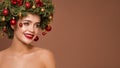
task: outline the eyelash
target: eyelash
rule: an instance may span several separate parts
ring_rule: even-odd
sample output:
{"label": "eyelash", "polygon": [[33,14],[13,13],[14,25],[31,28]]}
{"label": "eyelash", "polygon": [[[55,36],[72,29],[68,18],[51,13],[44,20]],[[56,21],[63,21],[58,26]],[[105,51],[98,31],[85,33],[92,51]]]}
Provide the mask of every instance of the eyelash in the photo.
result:
{"label": "eyelash", "polygon": [[[29,26],[29,22],[25,22],[23,23],[25,26]],[[38,29],[40,26],[39,22],[38,24],[35,24],[35,25]]]}
{"label": "eyelash", "polygon": [[24,22],[23,24],[27,26],[29,25],[29,22]]}
{"label": "eyelash", "polygon": [[38,29],[40,25],[41,24],[35,24]]}

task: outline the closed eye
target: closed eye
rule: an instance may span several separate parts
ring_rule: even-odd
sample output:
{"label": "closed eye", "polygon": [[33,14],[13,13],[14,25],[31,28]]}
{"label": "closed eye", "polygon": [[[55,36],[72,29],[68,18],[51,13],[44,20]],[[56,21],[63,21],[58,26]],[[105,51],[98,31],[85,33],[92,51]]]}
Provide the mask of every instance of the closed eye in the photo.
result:
{"label": "closed eye", "polygon": [[37,28],[40,27],[40,23],[36,23],[35,25]]}
{"label": "closed eye", "polygon": [[28,26],[29,25],[31,21],[27,20],[24,20],[23,22],[23,26],[24,25]]}
{"label": "closed eye", "polygon": [[22,23],[27,26],[30,24],[27,22]]}

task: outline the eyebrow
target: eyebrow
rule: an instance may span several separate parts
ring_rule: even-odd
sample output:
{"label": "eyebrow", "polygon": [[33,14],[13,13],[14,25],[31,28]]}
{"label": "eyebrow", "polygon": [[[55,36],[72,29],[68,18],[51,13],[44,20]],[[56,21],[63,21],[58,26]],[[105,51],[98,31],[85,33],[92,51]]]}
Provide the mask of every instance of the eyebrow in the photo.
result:
{"label": "eyebrow", "polygon": [[[22,20],[25,21],[32,23],[32,21],[30,20]],[[41,22],[39,22],[34,23],[37,24]]]}
{"label": "eyebrow", "polygon": [[29,20],[28,20],[24,20],[22,21],[33,22]]}

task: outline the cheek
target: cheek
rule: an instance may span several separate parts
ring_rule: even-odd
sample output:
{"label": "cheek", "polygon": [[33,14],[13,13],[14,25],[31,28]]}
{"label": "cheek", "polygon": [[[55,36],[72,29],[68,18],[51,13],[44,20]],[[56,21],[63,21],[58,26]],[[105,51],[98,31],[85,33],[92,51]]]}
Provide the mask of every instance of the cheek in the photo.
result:
{"label": "cheek", "polygon": [[39,28],[35,30],[35,33],[38,35],[40,33],[40,29]]}
{"label": "cheek", "polygon": [[18,24],[17,27],[17,32],[23,32],[27,29],[21,24]]}
{"label": "cheek", "polygon": [[28,29],[26,27],[22,27],[21,29],[20,27],[21,31],[24,31]]}

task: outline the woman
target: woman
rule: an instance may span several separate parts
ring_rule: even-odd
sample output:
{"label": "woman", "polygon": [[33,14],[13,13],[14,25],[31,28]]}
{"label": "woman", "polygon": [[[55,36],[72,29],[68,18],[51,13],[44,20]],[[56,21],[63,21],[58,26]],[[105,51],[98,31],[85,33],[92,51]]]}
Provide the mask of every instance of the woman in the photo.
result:
{"label": "woman", "polygon": [[[1,13],[0,18],[2,19],[0,22],[0,27],[3,35],[4,34],[6,33],[8,36],[8,38],[12,39],[12,43],[10,47],[0,52],[0,68],[55,68],[55,64],[54,57],[51,51],[31,45],[32,41],[36,41],[39,39],[38,35],[40,32],[43,35],[47,34],[45,33],[51,30],[49,23],[52,19],[53,11],[54,7],[51,1],[52,0],[3,0],[5,1],[0,4],[0,10],[3,10],[1,11],[0,12]],[[42,33],[42,31],[46,31],[44,32]]]}

